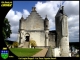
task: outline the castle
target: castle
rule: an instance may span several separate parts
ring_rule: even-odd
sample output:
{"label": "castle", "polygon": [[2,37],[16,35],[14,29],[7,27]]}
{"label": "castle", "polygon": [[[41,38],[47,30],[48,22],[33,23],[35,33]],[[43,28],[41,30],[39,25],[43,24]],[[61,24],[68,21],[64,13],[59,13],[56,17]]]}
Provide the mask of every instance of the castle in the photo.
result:
{"label": "castle", "polygon": [[64,6],[61,6],[58,11],[55,17],[55,24],[56,30],[52,31],[49,31],[49,21],[46,14],[45,20],[44,18],[43,20],[42,18],[37,12],[35,7],[32,7],[32,10],[29,16],[25,19],[24,20],[23,15],[21,18],[19,22],[19,29],[18,40],[19,44],[23,44],[24,42],[24,46],[22,46],[26,48],[29,47],[29,41],[31,40],[35,40],[37,44],[37,46],[51,46],[52,48],[56,47],[60,47],[60,50],[62,54],[60,55],[63,56],[68,56],[69,54],[69,38],[68,29],[67,16],[64,11]]}

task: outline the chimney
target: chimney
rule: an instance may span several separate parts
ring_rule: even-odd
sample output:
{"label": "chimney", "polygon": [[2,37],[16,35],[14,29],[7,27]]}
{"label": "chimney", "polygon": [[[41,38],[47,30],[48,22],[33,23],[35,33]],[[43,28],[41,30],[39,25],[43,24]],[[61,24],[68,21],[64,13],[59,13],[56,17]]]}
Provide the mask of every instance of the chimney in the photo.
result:
{"label": "chimney", "polygon": [[32,7],[32,11],[36,11],[36,7]]}
{"label": "chimney", "polygon": [[62,6],[62,14],[64,14],[64,6]]}
{"label": "chimney", "polygon": [[64,10],[64,6],[62,6],[62,12]]}
{"label": "chimney", "polygon": [[47,19],[47,14],[46,17]]}

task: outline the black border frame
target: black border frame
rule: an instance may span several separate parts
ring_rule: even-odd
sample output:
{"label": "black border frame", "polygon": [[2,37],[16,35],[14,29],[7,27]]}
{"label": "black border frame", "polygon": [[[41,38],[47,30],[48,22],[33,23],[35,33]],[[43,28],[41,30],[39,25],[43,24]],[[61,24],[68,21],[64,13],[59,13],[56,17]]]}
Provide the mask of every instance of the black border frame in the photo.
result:
{"label": "black border frame", "polygon": [[[0,7],[0,10],[2,14],[1,14],[1,20],[2,22],[0,22],[2,25],[0,25],[2,28],[4,25],[3,25],[3,21],[7,13],[13,6],[12,7],[5,7],[4,9],[3,7]],[[64,59],[65,60],[65,59],[73,59],[73,60],[75,59],[78,60],[78,57],[56,57],[56,59]],[[2,50],[3,46],[6,47],[6,44],[4,42],[3,36],[1,35],[2,39],[0,39],[2,41],[0,42],[0,47],[1,47],[0,50]],[[8,49],[9,50],[9,55],[14,56],[14,58],[9,58],[5,60],[8,60],[8,59],[15,59],[18,60],[18,57],[13,54],[10,50]],[[42,1],[59,1],[59,0],[42,0]],[[19,0],[19,1],[33,1],[33,0]],[[18,1],[18,0],[13,0],[13,1]],[[34,1],[39,1],[39,0],[34,0]],[[12,0],[8,0],[8,1],[12,1]],[[1,33],[2,33],[2,30],[1,30]],[[26,57],[23,57],[23,58],[26,58]],[[1,60],[4,60],[1,58]],[[76,0],[77,2],[78,0]],[[75,0],[72,0],[75,1]],[[71,1],[71,0],[70,0]],[[3,13],[2,12],[3,12]],[[2,43],[1,43],[2,42]]]}

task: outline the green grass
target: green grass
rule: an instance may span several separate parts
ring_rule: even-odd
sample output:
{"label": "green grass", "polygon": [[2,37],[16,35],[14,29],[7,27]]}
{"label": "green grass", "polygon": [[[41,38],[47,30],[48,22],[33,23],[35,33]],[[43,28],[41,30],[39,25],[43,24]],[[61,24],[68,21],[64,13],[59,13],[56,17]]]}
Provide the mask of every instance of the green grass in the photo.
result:
{"label": "green grass", "polygon": [[37,53],[38,52],[42,50],[43,49],[38,49],[26,48],[10,48],[10,51],[14,54],[19,57],[26,57],[24,56],[29,57],[30,57]]}
{"label": "green grass", "polygon": [[76,57],[79,57],[79,55],[76,55]]}

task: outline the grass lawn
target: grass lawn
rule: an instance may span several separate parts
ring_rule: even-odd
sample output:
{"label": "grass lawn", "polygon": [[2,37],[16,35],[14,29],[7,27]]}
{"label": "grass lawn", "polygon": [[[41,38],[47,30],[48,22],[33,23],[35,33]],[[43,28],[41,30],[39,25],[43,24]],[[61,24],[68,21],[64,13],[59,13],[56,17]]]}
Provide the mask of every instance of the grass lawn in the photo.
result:
{"label": "grass lawn", "polygon": [[42,50],[43,49],[38,49],[26,48],[10,48],[10,51],[16,55],[16,56],[21,57],[26,57],[24,56],[29,57],[30,57],[37,53],[38,52]]}

